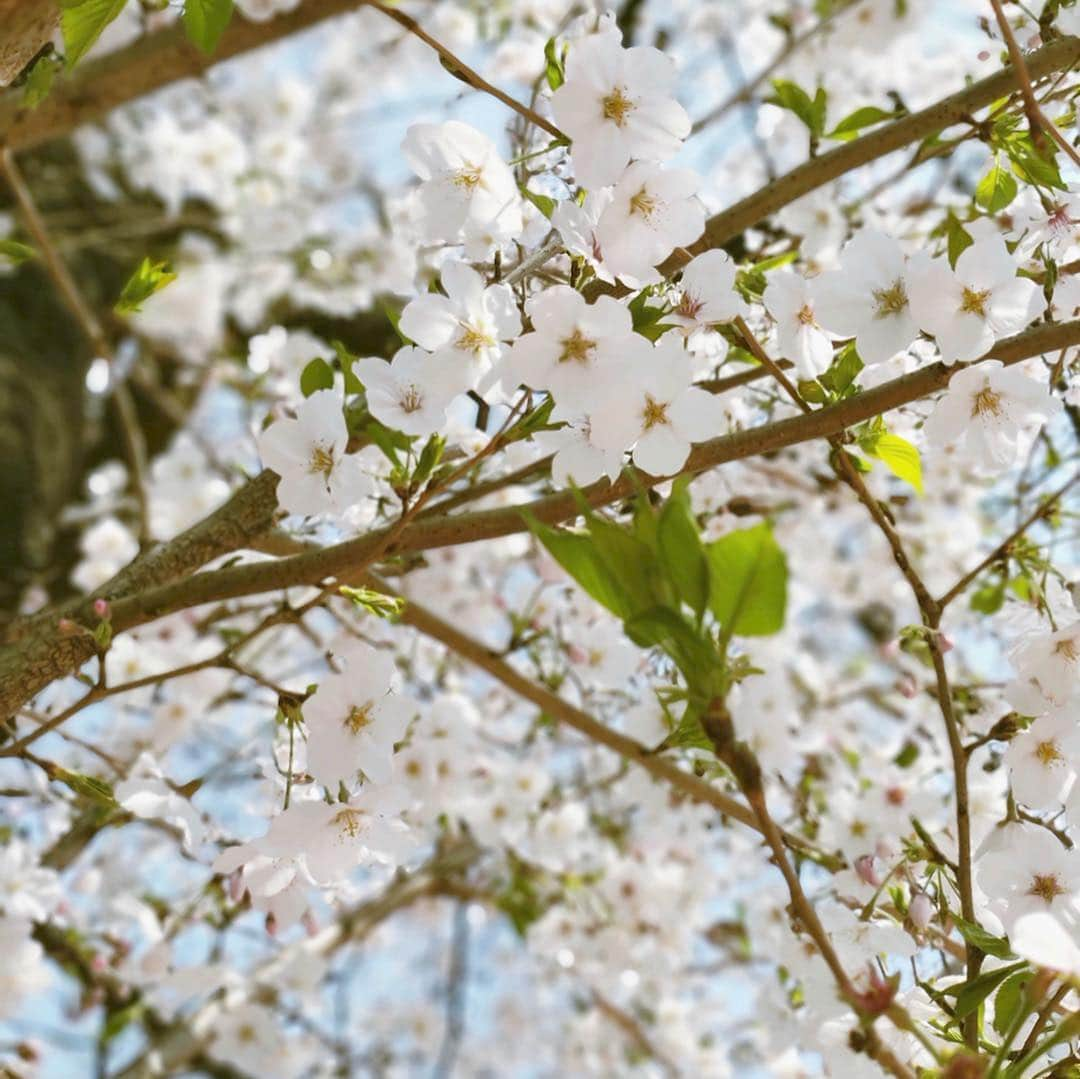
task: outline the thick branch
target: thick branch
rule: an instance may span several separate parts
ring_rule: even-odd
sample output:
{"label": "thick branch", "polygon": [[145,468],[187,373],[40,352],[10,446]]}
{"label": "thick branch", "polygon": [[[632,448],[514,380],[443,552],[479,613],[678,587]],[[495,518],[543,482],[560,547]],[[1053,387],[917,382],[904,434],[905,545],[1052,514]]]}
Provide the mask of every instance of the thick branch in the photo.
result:
{"label": "thick branch", "polygon": [[[96,593],[113,600],[112,621],[115,632],[121,632],[176,611],[206,603],[358,574],[370,565],[372,557],[469,543],[519,533],[526,529],[523,509],[548,525],[570,520],[580,513],[574,492],[558,492],[518,506],[461,514],[416,519],[387,546],[385,530],[312,552],[278,560],[232,567],[177,580],[181,575],[226,551],[240,549],[271,523],[275,507],[273,474],[267,472],[235,495],[230,503],[199,525],[126,570]],[[695,473],[818,438],[836,436],[850,426],[919,399],[946,386],[953,373],[963,368],[933,364],[818,411],[717,437],[694,448],[682,472]],[[82,637],[60,639],[53,626],[28,643],[0,654],[0,717],[11,714],[53,679],[72,673],[94,653]],[[998,343],[987,355],[1010,365],[1039,354],[1080,344],[1080,321],[1042,324]],[[631,496],[642,486],[653,486],[663,478],[629,470],[614,484],[604,481],[585,488],[583,493],[592,506],[602,506]],[[66,613],[86,626],[96,624],[91,598]],[[241,520],[232,519],[242,506]]]}

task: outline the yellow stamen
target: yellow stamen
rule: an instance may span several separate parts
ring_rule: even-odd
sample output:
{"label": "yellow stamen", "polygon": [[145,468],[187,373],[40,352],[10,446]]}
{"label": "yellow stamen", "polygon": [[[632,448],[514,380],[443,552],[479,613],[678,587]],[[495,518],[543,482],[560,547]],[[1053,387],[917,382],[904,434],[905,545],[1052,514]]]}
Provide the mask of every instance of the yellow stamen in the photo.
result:
{"label": "yellow stamen", "polygon": [[1001,402],[1001,394],[995,391],[986,383],[982,389],[975,395],[972,401],[971,417],[976,417],[988,415],[998,416],[1002,413]]}
{"label": "yellow stamen", "polygon": [[1035,756],[1042,765],[1049,766],[1064,759],[1055,742],[1050,740],[1046,740],[1037,744],[1035,751]]}
{"label": "yellow stamen", "polygon": [[579,328],[575,327],[570,336],[560,341],[561,351],[557,363],[573,362],[586,366],[591,360],[593,351],[596,347],[596,341],[586,337]]}
{"label": "yellow stamen", "polygon": [[651,218],[658,208],[658,200],[648,192],[647,187],[643,186],[630,200],[630,212],[641,216],[647,220]]}
{"label": "yellow stamen", "polygon": [[908,304],[908,297],[902,280],[896,280],[892,285],[885,289],[879,289],[873,290],[873,296],[876,303],[875,318],[879,319],[896,315],[903,311]]}
{"label": "yellow stamen", "polygon": [[650,395],[646,393],[645,404],[642,414],[643,429],[648,430],[658,425],[667,425],[669,421],[667,415],[668,402],[658,402]]}
{"label": "yellow stamen", "polygon": [[479,165],[468,164],[450,175],[454,184],[470,193],[480,186],[482,181],[482,170]]}
{"label": "yellow stamen", "polygon": [[618,86],[602,99],[602,109],[604,118],[611,121],[618,127],[623,127],[627,117],[636,107],[634,101],[627,95],[624,87]]}
{"label": "yellow stamen", "polygon": [[1052,874],[1037,874],[1033,876],[1027,895],[1039,897],[1050,905],[1057,896],[1064,894],[1065,890],[1061,885],[1056,876]]}
{"label": "yellow stamen", "polygon": [[991,294],[991,289],[975,290],[965,286],[962,293],[960,312],[974,314],[981,318],[986,318],[986,302]]}
{"label": "yellow stamen", "polygon": [[343,723],[352,735],[356,735],[369,726],[374,722],[373,709],[373,702],[368,701],[362,707],[352,706]]}
{"label": "yellow stamen", "polygon": [[334,460],[332,451],[323,446],[319,445],[313,448],[309,462],[309,472],[329,477],[334,467]]}

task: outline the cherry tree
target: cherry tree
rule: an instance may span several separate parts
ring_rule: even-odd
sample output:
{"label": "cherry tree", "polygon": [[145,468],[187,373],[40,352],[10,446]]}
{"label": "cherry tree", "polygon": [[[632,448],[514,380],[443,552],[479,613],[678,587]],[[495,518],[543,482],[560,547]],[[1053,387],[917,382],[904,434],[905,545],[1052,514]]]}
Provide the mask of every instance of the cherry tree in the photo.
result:
{"label": "cherry tree", "polygon": [[1080,366],[1080,8],[1061,0],[816,0],[591,3],[334,0],[0,3],[0,494],[0,1071],[9,1076],[873,1076],[1008,1079],[1080,1076],[1080,591],[1076,543]]}

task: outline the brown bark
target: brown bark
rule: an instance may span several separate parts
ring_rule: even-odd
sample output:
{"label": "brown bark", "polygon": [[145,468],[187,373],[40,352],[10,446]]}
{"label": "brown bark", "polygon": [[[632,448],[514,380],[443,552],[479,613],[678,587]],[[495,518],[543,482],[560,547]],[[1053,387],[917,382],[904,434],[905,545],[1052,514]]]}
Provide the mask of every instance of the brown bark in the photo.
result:
{"label": "brown bark", "polygon": [[59,21],[59,8],[54,0],[0,0],[0,88],[9,85],[23,70],[41,48],[52,38]]}

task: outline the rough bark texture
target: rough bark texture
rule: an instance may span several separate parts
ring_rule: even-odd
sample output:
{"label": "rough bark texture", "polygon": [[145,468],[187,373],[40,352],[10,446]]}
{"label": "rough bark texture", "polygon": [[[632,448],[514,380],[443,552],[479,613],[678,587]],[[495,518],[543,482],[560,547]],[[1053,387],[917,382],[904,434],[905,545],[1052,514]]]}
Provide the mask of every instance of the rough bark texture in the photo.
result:
{"label": "rough bark texture", "polygon": [[[0,97],[0,140],[16,151],[67,134],[83,123],[100,120],[113,108],[186,77],[196,77],[219,62],[304,30],[324,19],[363,7],[363,0],[308,0],[293,11],[263,23],[248,22],[236,14],[212,55],[204,54],[187,41],[182,25],[149,34],[123,49],[79,64],[71,75],[57,80],[46,100],[33,110],[23,108],[20,95],[12,92]],[[41,0],[0,0],[0,4],[37,3]],[[0,5],[0,27],[3,27],[3,9]]]}
{"label": "rough bark texture", "polygon": [[0,88],[9,85],[22,71],[39,50],[52,38],[59,21],[59,8],[54,0],[0,0]]}

